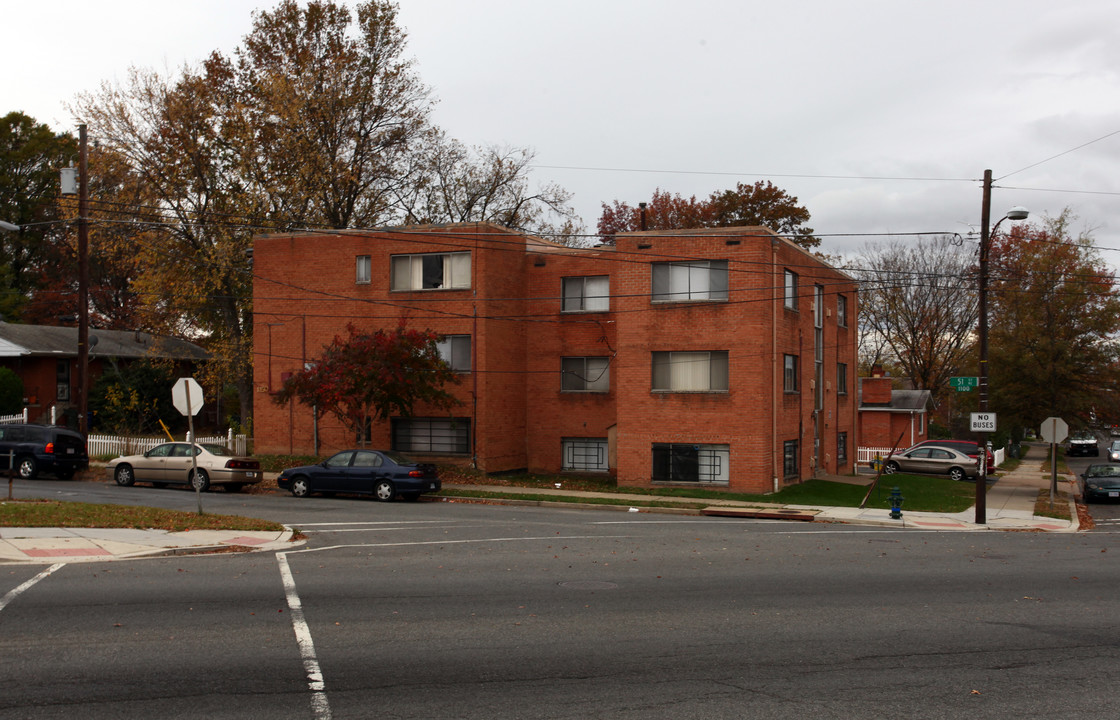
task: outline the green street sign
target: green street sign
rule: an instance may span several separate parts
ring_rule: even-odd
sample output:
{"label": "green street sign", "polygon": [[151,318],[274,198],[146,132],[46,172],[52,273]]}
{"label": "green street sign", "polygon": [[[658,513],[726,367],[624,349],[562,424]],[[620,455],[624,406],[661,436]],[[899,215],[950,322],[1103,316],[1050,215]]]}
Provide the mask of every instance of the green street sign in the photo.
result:
{"label": "green street sign", "polygon": [[964,376],[966,377],[950,377],[950,387],[954,388],[958,391],[968,392],[974,387],[978,387],[978,377],[974,376],[970,377]]}

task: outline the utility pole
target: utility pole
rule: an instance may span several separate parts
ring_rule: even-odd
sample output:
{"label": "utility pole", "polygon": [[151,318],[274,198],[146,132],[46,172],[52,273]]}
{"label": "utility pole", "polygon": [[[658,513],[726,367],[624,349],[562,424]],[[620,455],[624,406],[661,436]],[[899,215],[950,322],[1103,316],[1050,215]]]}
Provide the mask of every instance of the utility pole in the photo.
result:
{"label": "utility pole", "polygon": [[78,215],[78,363],[78,430],[84,437],[88,435],[88,373],[89,353],[88,280],[89,276],[88,253],[88,222],[89,208],[87,127],[84,123],[79,126],[79,202]]}
{"label": "utility pole", "polygon": [[[987,303],[989,247],[990,243],[989,225],[990,221],[992,174],[991,169],[985,169],[984,174],[983,185],[978,288],[979,316],[979,374],[978,379],[979,401],[979,410],[982,414],[988,411],[988,308]],[[980,436],[980,466],[984,471],[977,476],[975,492],[975,524],[986,524],[986,464],[988,433],[982,432]]]}

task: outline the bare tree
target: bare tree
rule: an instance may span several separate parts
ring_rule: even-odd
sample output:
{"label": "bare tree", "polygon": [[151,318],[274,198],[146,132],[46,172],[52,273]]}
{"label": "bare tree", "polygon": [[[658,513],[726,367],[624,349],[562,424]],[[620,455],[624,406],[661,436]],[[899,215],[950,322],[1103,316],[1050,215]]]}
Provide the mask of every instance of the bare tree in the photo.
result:
{"label": "bare tree", "polygon": [[897,240],[888,244],[868,244],[857,262],[859,269],[854,271],[862,280],[860,309],[861,340],[861,352],[873,353],[877,362],[895,365],[911,378],[918,389],[928,389],[936,402],[947,388],[948,380],[966,364],[972,336],[978,317],[977,299],[972,291],[975,260],[970,250],[955,244],[949,235],[913,240]]}

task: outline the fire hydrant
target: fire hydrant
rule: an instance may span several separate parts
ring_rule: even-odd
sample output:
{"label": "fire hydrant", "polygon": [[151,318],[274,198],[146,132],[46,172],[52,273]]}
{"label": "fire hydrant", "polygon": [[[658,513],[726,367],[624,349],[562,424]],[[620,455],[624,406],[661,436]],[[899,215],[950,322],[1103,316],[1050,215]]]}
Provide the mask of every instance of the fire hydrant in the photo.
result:
{"label": "fire hydrant", "polygon": [[901,508],[904,501],[899,487],[895,485],[892,489],[888,499],[890,504],[890,519],[901,519],[902,517]]}

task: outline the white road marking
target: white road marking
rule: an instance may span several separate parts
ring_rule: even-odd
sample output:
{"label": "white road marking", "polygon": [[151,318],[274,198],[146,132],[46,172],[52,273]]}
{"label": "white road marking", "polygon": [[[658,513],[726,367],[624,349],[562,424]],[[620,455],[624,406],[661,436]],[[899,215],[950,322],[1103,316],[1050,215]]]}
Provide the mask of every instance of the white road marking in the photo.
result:
{"label": "white road marking", "polygon": [[29,580],[23,583],[7,593],[3,598],[0,598],[0,610],[2,610],[24,592],[29,589],[41,580],[47,577],[63,567],[67,563],[57,563],[44,570]]}
{"label": "white road marking", "polygon": [[325,690],[325,685],[320,667],[316,655],[313,640],[302,609],[302,604],[297,592],[296,585],[287,560],[287,553],[276,553],[294,630],[311,692],[311,707],[316,720],[329,720],[332,716]]}

